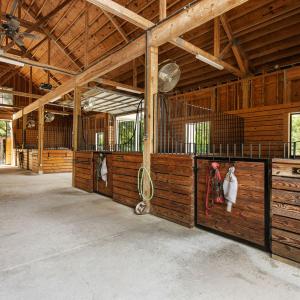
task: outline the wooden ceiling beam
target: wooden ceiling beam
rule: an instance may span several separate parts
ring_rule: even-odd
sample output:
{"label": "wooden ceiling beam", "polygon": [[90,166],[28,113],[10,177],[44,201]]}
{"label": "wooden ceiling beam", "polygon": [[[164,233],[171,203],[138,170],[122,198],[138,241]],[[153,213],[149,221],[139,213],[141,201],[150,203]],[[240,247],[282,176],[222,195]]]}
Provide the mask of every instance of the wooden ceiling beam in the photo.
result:
{"label": "wooden ceiling beam", "polygon": [[[193,28],[197,27],[188,22],[185,24],[189,24],[189,29],[184,27],[177,23],[177,25],[171,18],[165,21],[169,23],[169,27],[164,27],[168,29],[160,30],[156,30],[152,37],[152,42],[154,46],[159,46],[169,41],[176,46],[194,55],[200,54],[207,59],[216,63],[220,65],[228,71],[233,73],[240,77],[244,75],[236,68],[232,66],[227,63],[195,46],[181,38],[177,37],[188,31],[193,29]],[[149,30],[151,27],[155,26],[155,24],[132,11],[113,1],[109,0],[87,0],[90,2],[98,6],[102,9],[114,14],[123,19],[145,30]],[[198,11],[195,10],[195,6],[191,6],[189,10],[194,10],[196,17],[201,17],[206,9],[209,9],[212,4],[213,0],[204,0],[202,10]],[[160,37],[164,42],[157,43],[158,35],[160,35]],[[225,0],[223,4],[226,3],[229,8],[231,4],[230,1]],[[166,39],[166,35],[169,35],[173,38],[169,39]],[[241,0],[237,2],[247,2],[242,0]],[[173,33],[177,31],[176,35]],[[183,12],[184,15],[184,9]]]}
{"label": "wooden ceiling beam", "polygon": [[[176,34],[181,35],[188,31],[205,23],[233,8],[247,2],[247,0],[224,0],[216,2],[212,0],[203,0],[186,9],[181,11],[172,17],[163,21],[152,28],[151,33],[154,45],[158,46],[163,44],[168,41],[168,37],[172,39],[176,38]],[[24,108],[24,113],[27,114],[48,103],[52,102],[71,91],[74,90],[75,85],[80,86],[102,76],[144,54],[146,50],[146,34],[143,35],[107,57],[101,60],[93,66],[89,68],[73,79],[70,79],[54,90]],[[22,110],[13,115],[15,120],[22,116]],[[174,32],[169,30],[173,28]]]}
{"label": "wooden ceiling beam", "polygon": [[[46,16],[41,18],[36,24],[40,27],[44,34],[53,41],[58,48],[70,61],[77,69],[81,71],[83,66],[77,62],[75,60],[73,56],[71,55],[69,51],[66,51],[65,46],[59,39],[55,37],[53,33],[51,33],[51,29],[47,27],[42,26],[49,18],[49,16],[52,17],[53,13],[55,14],[63,8],[70,2],[69,0],[65,0],[65,1],[50,13]],[[22,5],[23,9],[27,10],[31,17],[35,19],[36,18],[35,14],[32,9],[26,3],[22,1]],[[43,20],[43,22],[40,21]]]}
{"label": "wooden ceiling beam", "polygon": [[116,88],[120,87],[122,90],[122,88],[126,90],[126,89],[129,90],[135,91],[139,94],[140,94],[144,93],[144,89],[139,88],[125,84],[114,81],[107,79],[102,78],[100,79],[95,79],[94,81],[104,85],[112,86],[112,87]]}
{"label": "wooden ceiling beam", "polygon": [[109,13],[104,10],[103,11],[104,15],[107,17],[114,26],[116,29],[120,34],[125,42],[128,43],[129,41],[129,40],[126,34],[122,28],[118,23],[117,20],[115,20],[114,16],[113,16]]}
{"label": "wooden ceiling beam", "polygon": [[167,16],[167,0],[159,0],[159,19],[160,21],[164,20]]}
{"label": "wooden ceiling beam", "polygon": [[0,87],[0,93],[12,94],[13,95],[22,97],[29,98],[37,99],[41,97],[43,95],[39,95],[30,93],[21,92],[13,90],[2,88],[4,87]]}
{"label": "wooden ceiling beam", "polygon": [[[69,0],[66,0],[63,2],[54,9],[48,14],[37,21],[32,26],[28,27],[25,31],[25,33],[29,33],[33,31],[41,31],[41,30],[40,26],[44,24],[49,19],[56,14],[69,3]],[[30,7],[25,4],[24,1],[21,1],[19,0],[20,6],[21,7],[27,6],[26,7],[27,10],[28,8],[28,12],[35,20],[36,16],[34,15],[33,17],[30,12]],[[13,41],[12,41],[4,47],[3,48],[4,51],[7,51],[14,46],[15,42]]]}
{"label": "wooden ceiling beam", "polygon": [[[33,23],[24,19],[16,17],[16,16],[13,17],[20,23],[21,27],[23,27],[27,29],[30,28],[34,27],[36,23]],[[6,14],[4,13],[3,12],[0,16],[2,21],[6,21],[7,20],[6,18]],[[41,29],[40,28],[36,28],[34,31],[41,33],[42,33]]]}
{"label": "wooden ceiling beam", "polygon": [[220,31],[220,17],[216,17],[214,20],[214,56],[216,57],[220,57],[220,38],[221,40]]}
{"label": "wooden ceiling beam", "polygon": [[86,0],[89,2],[112,14],[117,16],[142,29],[146,30],[152,27],[155,24],[141,16],[121,5],[113,1],[109,0]]}
{"label": "wooden ceiling beam", "polygon": [[23,63],[26,65],[28,65],[36,68],[54,72],[70,76],[75,76],[79,74],[65,69],[54,66],[49,64],[41,63],[35,60],[31,60],[26,58],[24,58],[14,55],[6,53],[0,53],[0,57],[11,59],[15,61]]}
{"label": "wooden ceiling beam", "polygon": [[242,50],[240,46],[238,44],[237,40],[234,39],[234,37],[232,29],[225,14],[220,16],[220,20],[224,29],[225,32],[229,40],[232,44],[231,47],[234,55],[237,61],[239,67],[242,73],[245,75],[250,72],[249,71],[248,65],[248,61],[246,58],[244,52],[242,55]]}

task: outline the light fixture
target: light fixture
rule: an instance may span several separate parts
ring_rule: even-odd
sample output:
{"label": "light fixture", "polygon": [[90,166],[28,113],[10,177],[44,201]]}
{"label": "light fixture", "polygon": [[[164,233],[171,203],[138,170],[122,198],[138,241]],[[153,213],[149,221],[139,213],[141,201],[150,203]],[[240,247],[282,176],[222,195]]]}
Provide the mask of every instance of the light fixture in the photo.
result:
{"label": "light fixture", "polygon": [[3,57],[0,56],[0,62],[2,62],[18,66],[23,67],[24,67],[25,64],[21,62],[7,58]]}
{"label": "light fixture", "polygon": [[212,66],[213,67],[214,67],[219,70],[223,70],[224,68],[223,66],[217,63],[202,55],[201,54],[197,54],[196,57],[199,60]]}
{"label": "light fixture", "polygon": [[129,92],[138,94],[142,94],[144,92],[142,91],[137,90],[133,89],[132,89],[125,87],[120,86],[116,86],[117,89],[120,90],[121,90]]}

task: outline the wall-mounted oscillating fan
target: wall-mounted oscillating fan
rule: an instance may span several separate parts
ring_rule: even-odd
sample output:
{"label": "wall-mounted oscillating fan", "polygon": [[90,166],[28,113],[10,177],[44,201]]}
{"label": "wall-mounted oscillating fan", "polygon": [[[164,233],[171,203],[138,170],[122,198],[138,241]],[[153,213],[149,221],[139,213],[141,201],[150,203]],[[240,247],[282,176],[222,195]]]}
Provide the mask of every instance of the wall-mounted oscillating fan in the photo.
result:
{"label": "wall-mounted oscillating fan", "polygon": [[46,112],[44,118],[45,122],[48,123],[52,122],[55,118],[55,115],[54,114],[50,112]]}
{"label": "wall-mounted oscillating fan", "polygon": [[174,89],[177,84],[179,80],[181,75],[181,71],[179,67],[176,63],[168,63],[161,67],[158,74],[158,90],[163,93],[166,93]]}
{"label": "wall-mounted oscillating fan", "polygon": [[26,127],[29,129],[35,128],[36,124],[35,120],[33,119],[29,119],[26,124]]}
{"label": "wall-mounted oscillating fan", "polygon": [[95,100],[91,98],[85,102],[83,106],[83,110],[86,112],[88,112],[92,111],[94,107],[95,101]]}

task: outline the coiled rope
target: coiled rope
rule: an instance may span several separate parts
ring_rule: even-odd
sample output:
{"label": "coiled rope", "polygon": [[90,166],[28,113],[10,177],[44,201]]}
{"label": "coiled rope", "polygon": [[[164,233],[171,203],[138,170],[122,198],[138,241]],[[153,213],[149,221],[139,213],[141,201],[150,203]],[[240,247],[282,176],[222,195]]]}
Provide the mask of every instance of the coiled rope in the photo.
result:
{"label": "coiled rope", "polygon": [[[135,210],[136,214],[140,215],[148,213],[147,212],[148,204],[152,199],[154,195],[154,189],[153,182],[149,171],[143,166],[139,168],[138,173],[138,180],[137,184],[139,196],[143,200],[137,204]],[[150,185],[150,194],[146,195],[144,191],[144,186],[145,180],[148,180]]]}

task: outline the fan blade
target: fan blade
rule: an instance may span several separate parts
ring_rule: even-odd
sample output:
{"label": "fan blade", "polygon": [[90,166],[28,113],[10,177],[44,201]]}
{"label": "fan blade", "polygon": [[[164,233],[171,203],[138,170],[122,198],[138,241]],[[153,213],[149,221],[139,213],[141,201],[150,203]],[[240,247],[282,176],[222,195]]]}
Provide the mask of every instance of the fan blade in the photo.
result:
{"label": "fan blade", "polygon": [[36,40],[39,40],[41,37],[38,35],[36,35],[29,33],[24,32],[19,35],[23,36],[21,37],[28,38]]}
{"label": "fan blade", "polygon": [[20,47],[24,47],[25,46],[23,40],[17,35],[15,35],[13,39],[16,44]]}

